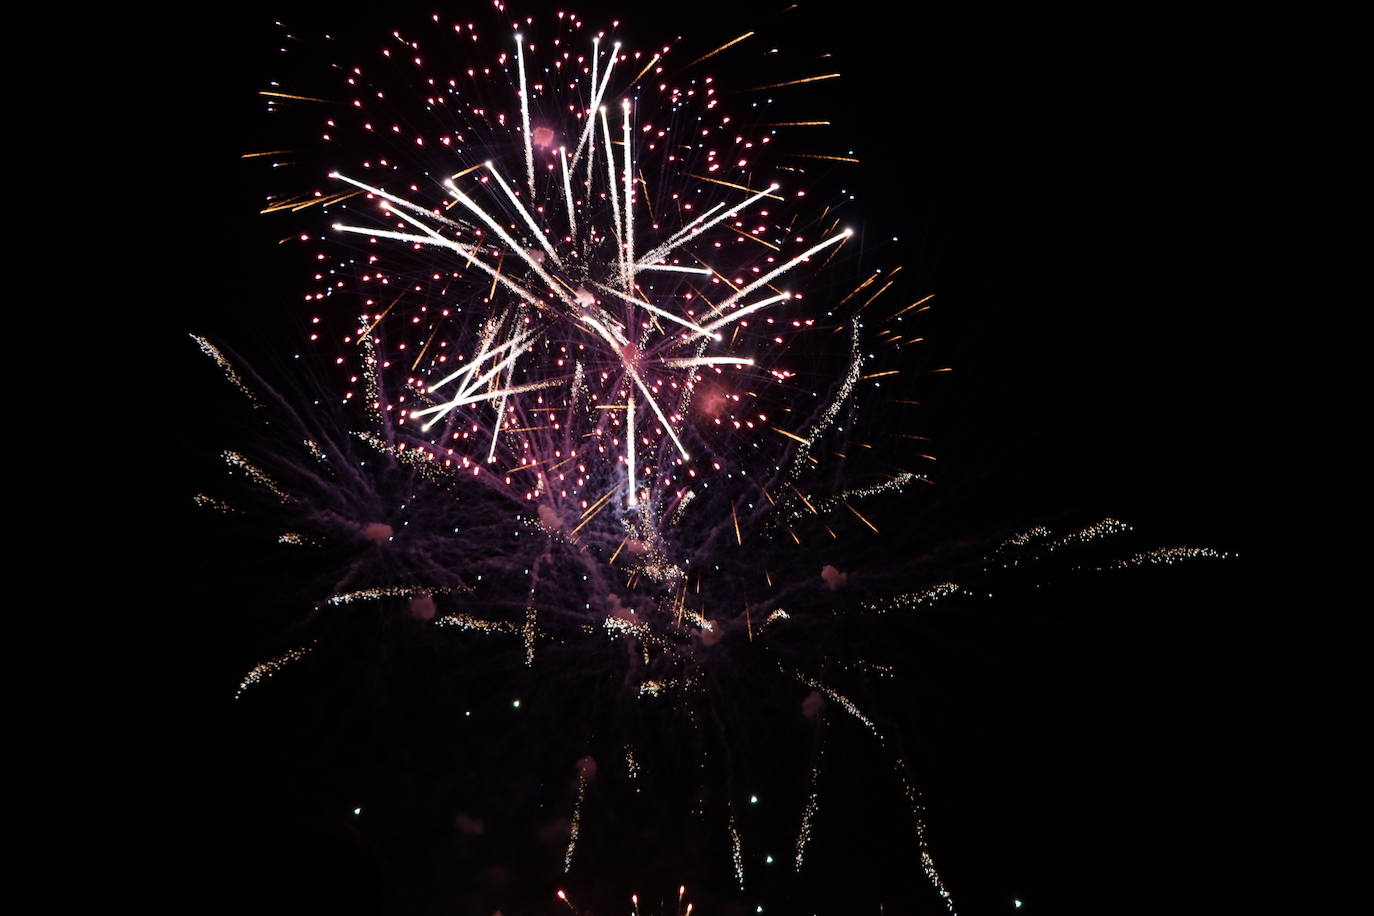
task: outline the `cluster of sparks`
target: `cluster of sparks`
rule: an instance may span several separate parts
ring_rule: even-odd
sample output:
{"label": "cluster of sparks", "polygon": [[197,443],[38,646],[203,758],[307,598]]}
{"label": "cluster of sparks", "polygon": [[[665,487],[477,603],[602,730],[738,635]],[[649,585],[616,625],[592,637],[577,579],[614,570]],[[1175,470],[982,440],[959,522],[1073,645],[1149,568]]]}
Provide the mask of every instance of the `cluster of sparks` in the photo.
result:
{"label": "cluster of sparks", "polygon": [[[771,153],[782,124],[744,127],[720,106],[713,77],[685,68],[686,82],[671,81],[663,63],[673,48],[631,53],[569,14],[559,13],[560,35],[538,43],[518,29],[496,59],[515,97],[489,103],[484,83],[491,66],[432,76],[421,43],[396,31],[383,57],[415,66],[408,82],[423,91],[428,127],[403,126],[380,79],[356,66],[347,75],[348,106],[362,125],[327,117],[321,137],[331,144],[350,143],[350,134],[410,151],[439,150],[451,170],[403,176],[396,156],[367,156],[352,170],[331,171],[330,187],[271,201],[265,212],[296,212],[311,205],[347,213],[332,223],[333,236],[365,240],[341,256],[319,251],[312,305],[351,296],[362,308],[337,334],[346,354],[335,360],[349,372],[344,401],[358,397],[392,424],[412,455],[477,476],[490,475],[529,502],[567,503],[585,511],[616,484],[615,505],[632,508],[647,500],[670,510],[700,476],[719,473],[730,461],[730,433],[797,435],[777,424],[770,389],[798,373],[779,359],[791,336],[818,329],[815,317],[796,311],[805,294],[788,285],[824,254],[831,256],[854,234],[837,219],[802,219],[794,205],[806,196],[806,167],[784,165]],[[315,315],[317,342],[338,319]],[[454,35],[478,39],[473,24],[455,23]],[[804,77],[753,91],[810,82]]]}
{"label": "cluster of sparks", "polygon": [[[628,696],[682,700],[694,725],[719,644],[750,646],[809,622],[808,611],[845,584],[846,574],[818,563],[801,575],[767,568],[780,551],[881,536],[878,515],[858,506],[932,481],[927,474],[892,464],[850,485],[823,469],[831,454],[845,463],[853,437],[832,436],[857,401],[905,369],[868,369],[875,349],[895,354],[922,340],[900,323],[930,308],[928,295],[891,310],[875,335],[865,329],[866,310],[897,284],[901,266],[870,271],[845,296],[802,289],[853,235],[830,209],[807,215],[807,163],[853,157],[777,150],[778,130],[826,121],[743,124],[723,109],[714,79],[695,68],[753,35],[745,34],[669,72],[673,46],[633,53],[569,13],[558,13],[554,38],[535,40],[532,19],[519,23],[494,53],[495,64],[436,71],[429,45],[396,31],[381,56],[423,102],[423,119],[399,118],[387,81],[358,66],[343,70],[346,116],[330,108],[321,139],[359,159],[330,171],[322,188],[272,199],[264,212],[293,214],[315,206],[332,214],[329,234],[296,236],[316,253],[311,340],[340,354],[330,359],[345,380],[331,407],[362,418],[340,433],[280,398],[203,337],[195,342],[256,409],[282,403],[293,441],[306,455],[266,470],[238,452],[225,452],[226,463],[301,518],[279,542],[303,548],[341,535],[363,549],[318,607],[393,602],[439,629],[517,643],[525,665],[533,667],[540,644],[627,645],[634,663]],[[874,717],[823,675],[780,656],[768,671],[809,690],[803,714],[832,703],[888,748]],[[1036,528],[1004,542],[990,561],[1006,567],[1027,557],[1130,530],[1108,519],[1060,538]],[[903,759],[890,760],[910,806],[922,869],[950,913],[955,907],[929,852],[922,803]],[[977,589],[949,581],[859,603],[868,614],[921,609]],[[795,845],[799,871],[817,819],[822,742],[817,745]],[[593,770],[579,771],[563,867],[572,870]],[[258,665],[241,681],[238,695],[312,650],[305,646]],[[1118,566],[1222,555],[1197,547],[1141,553]],[[743,844],[732,804],[726,816],[735,881],[745,888]],[[895,429],[902,461],[931,461],[924,436]],[[623,741],[615,746],[637,791],[648,760]],[[476,44],[476,27],[433,17],[440,30]],[[750,88],[770,90],[836,77],[829,72]],[[264,93],[273,104],[322,101],[275,90]],[[830,361],[791,355],[799,338]],[[201,505],[226,513],[230,504],[202,493]],[[492,97],[503,75],[512,92]]]}

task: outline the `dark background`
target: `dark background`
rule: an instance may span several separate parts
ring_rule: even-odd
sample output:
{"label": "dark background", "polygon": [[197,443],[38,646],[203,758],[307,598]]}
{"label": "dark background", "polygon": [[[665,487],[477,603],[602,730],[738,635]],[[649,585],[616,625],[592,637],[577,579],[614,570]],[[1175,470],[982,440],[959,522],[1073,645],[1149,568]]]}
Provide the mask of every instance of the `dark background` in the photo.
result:
{"label": "dark background", "polygon": [[[934,854],[962,912],[1059,912],[1131,910],[1321,912],[1354,888],[1367,817],[1367,467],[1355,444],[1367,417],[1367,146],[1360,140],[1370,107],[1366,24],[1343,9],[1298,21],[1269,18],[1240,3],[1207,13],[912,11],[894,16],[854,3],[775,16],[767,5],[711,3],[682,10],[619,10],[633,35],[694,34],[708,48],[762,22],[760,40],[832,49],[844,78],[817,92],[865,162],[852,182],[877,231],[902,236],[908,268],[937,299],[927,338],[953,374],[931,383],[929,423],[940,465],[938,493],[923,510],[932,530],[960,537],[1019,522],[1093,513],[1125,519],[1163,544],[1204,544],[1239,555],[1229,561],[1064,584],[1049,595],[948,622],[937,694],[912,699]],[[157,363],[175,417],[160,449],[182,457],[156,475],[178,535],[161,550],[168,599],[149,608],[153,645],[175,647],[152,738],[165,768],[193,906],[217,912],[446,912],[418,906],[455,878],[394,857],[403,844],[340,817],[347,768],[252,745],[289,723],[246,720],[228,701],[239,676],[280,633],[278,613],[232,539],[186,508],[240,423],[220,380],[183,337],[189,331],[219,335],[250,353],[255,335],[292,335],[298,274],[272,250],[277,231],[256,214],[263,190],[238,157],[261,137],[261,90],[275,75],[271,19],[354,35],[383,34],[408,8],[383,11],[239,9],[209,15],[146,59],[168,89],[148,102],[160,156],[138,163],[153,199],[177,205],[176,225],[159,217],[156,261]],[[862,842],[823,848],[831,894],[815,892],[805,912],[938,912],[910,855],[882,859]],[[858,811],[883,805],[877,789],[855,792]],[[638,875],[608,873],[607,881],[634,890]],[[804,912],[795,899],[769,912]]]}

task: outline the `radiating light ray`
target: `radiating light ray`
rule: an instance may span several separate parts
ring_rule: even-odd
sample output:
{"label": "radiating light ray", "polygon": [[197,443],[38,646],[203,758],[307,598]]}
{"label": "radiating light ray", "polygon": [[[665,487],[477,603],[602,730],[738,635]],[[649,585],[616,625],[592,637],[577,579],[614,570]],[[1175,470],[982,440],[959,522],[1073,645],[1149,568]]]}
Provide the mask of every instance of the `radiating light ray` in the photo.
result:
{"label": "radiating light ray", "polygon": [[[412,416],[419,417],[435,413],[442,417],[455,408],[480,400],[490,399],[492,394],[473,396],[474,392],[484,384],[512,366],[526,350],[522,345],[526,338],[512,338],[517,342],[509,356],[496,363],[480,376],[470,379],[461,386],[455,398],[446,404],[442,404],[412,412]],[[480,361],[475,359],[467,368],[473,371],[480,365]]]}
{"label": "radiating light ray", "polygon": [[751,304],[738,309],[723,317],[716,320],[705,326],[703,330],[708,333],[713,333],[726,325],[769,306],[792,298],[791,293],[783,293]]}
{"label": "radiating light ray", "polygon": [[517,32],[515,36],[517,49],[517,65],[519,73],[519,92],[521,104],[521,114],[528,185],[533,203],[535,191],[534,166],[532,147],[532,135],[529,116],[529,98],[524,59],[524,49],[523,36]]}
{"label": "radiating light ray", "polygon": [[757,279],[746,285],[723,301],[719,307],[721,311],[728,309],[738,300],[798,266],[815,254],[830,246],[843,241],[853,234],[853,230],[847,229],[825,240]]}
{"label": "radiating light ray", "polygon": [[777,190],[779,186],[774,184],[764,191],[760,191],[744,201],[706,220],[707,213],[701,216],[702,221],[694,227],[690,224],[667,242],[652,250],[642,258],[642,262],[653,263],[667,257],[673,250],[691,241],[710,229],[740,212],[759,200]]}
{"label": "radiating light ray", "polygon": [[599,109],[599,114],[606,159],[608,195],[612,206],[613,230],[617,243],[617,262],[622,280],[626,272],[624,256],[625,252],[625,239],[624,224],[620,206],[620,196],[617,191],[616,166],[614,151],[611,140],[605,106]]}
{"label": "radiating light ray", "polygon": [[624,284],[627,292],[633,292],[635,281],[633,183],[633,147],[631,135],[631,105],[629,99],[625,97],[622,101],[623,123],[623,182],[625,199],[624,218],[624,243],[623,262],[625,266]]}
{"label": "radiating light ray", "polygon": [[512,336],[504,343],[493,349],[484,349],[464,366],[436,382],[429,385],[428,390],[432,392],[454,380],[470,375],[474,372],[486,361],[514,347],[518,348],[531,338],[529,334],[521,333]]}
{"label": "radiating light ray", "polygon": [[545,234],[539,227],[531,214],[504,180],[492,162],[486,161],[484,166],[520,214],[538,241],[556,265],[561,268],[564,264]]}
{"label": "radiating light ray", "polygon": [[420,236],[387,230],[372,229],[336,223],[331,227],[337,231],[412,242],[419,244],[444,247],[464,255],[467,259],[467,263],[474,265],[531,305],[542,310],[548,310],[548,305],[523,287],[485,262],[475,257],[478,249],[442,237]]}
{"label": "radiating light ray", "polygon": [[[493,400],[502,397],[556,386],[565,382],[567,378],[542,380],[502,389],[497,391],[457,398],[447,403],[415,411],[411,415],[417,417],[426,416],[432,413],[440,413],[441,416],[459,407],[474,403]],[[432,421],[421,428],[427,429],[433,425]]]}
{"label": "radiating light ray", "polygon": [[336,180],[340,180],[398,207],[426,217],[455,230],[463,230],[467,228],[464,224],[443,216],[403,198],[390,193],[352,178],[337,171],[329,172],[329,177]]}
{"label": "radiating light ray", "polygon": [[637,370],[632,366],[626,364],[626,371],[630,377],[640,389],[650,407],[663,425],[665,431],[676,447],[684,460],[689,459],[690,455],[678,437],[671,423],[658,404]]}
{"label": "radiating light ray", "polygon": [[450,181],[446,181],[445,186],[465,207],[476,215],[509,247],[510,251],[521,258],[542,281],[570,306],[575,305],[575,301],[559,283],[533,258],[525,247],[520,245],[506,232],[504,228],[469,197],[460,190]]}
{"label": "radiating light ray", "polygon": [[[627,452],[627,464],[628,486],[626,502],[627,506],[634,507],[638,505],[638,492],[636,478],[636,406],[633,392],[629,392],[627,400],[626,417],[627,430],[626,434]],[[614,562],[615,555],[619,555],[619,547],[612,557],[610,562]]]}
{"label": "radiating light ray", "polygon": [[689,273],[709,276],[713,273],[710,269],[673,265],[641,265],[636,269],[640,271],[651,271],[674,272]]}
{"label": "radiating light ray", "polygon": [[600,283],[595,283],[597,287],[607,293],[628,302],[639,306],[651,312],[686,328],[703,337],[719,340],[719,336],[687,319],[683,318],[657,306],[648,301],[620,291],[614,288]]}
{"label": "radiating light ray", "polygon": [[[571,168],[575,170],[583,149],[593,131],[595,113],[602,108],[601,101],[610,80],[612,70],[619,57],[620,42],[615,42],[599,87],[595,89],[591,102],[587,110],[587,118],[583,133],[574,152]],[[597,61],[596,44],[600,38],[596,38],[594,42],[593,63]],[[592,80],[595,82],[595,72]]]}
{"label": "radiating light ray", "polygon": [[566,197],[566,213],[569,225],[569,238],[575,244],[577,240],[576,208],[574,204],[574,199],[568,161],[565,147],[560,146],[559,152]]}
{"label": "radiating light ray", "polygon": [[703,356],[696,357],[665,359],[660,361],[660,365],[677,368],[694,367],[716,365],[727,365],[750,366],[755,365],[755,361],[749,358],[722,356]]}

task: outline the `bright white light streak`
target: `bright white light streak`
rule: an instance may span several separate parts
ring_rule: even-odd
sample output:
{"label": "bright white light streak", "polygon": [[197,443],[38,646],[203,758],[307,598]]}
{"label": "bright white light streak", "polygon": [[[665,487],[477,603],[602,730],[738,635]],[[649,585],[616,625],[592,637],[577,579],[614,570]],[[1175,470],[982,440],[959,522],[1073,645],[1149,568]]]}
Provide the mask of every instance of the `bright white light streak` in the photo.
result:
{"label": "bright white light streak", "polygon": [[730,296],[719,305],[718,309],[723,311],[745,296],[783,274],[822,250],[846,239],[853,234],[853,229],[847,229],[816,245],[779,267],[755,280]]}
{"label": "bright white light streak", "polygon": [[445,247],[464,255],[468,261],[494,278],[531,305],[542,310],[548,310],[549,306],[509,278],[475,256],[478,249],[440,237],[419,236],[395,231],[364,228],[335,223],[332,228],[339,231]]}
{"label": "bright white light streak", "polygon": [[626,435],[627,447],[628,486],[627,507],[633,507],[638,506],[636,478],[636,467],[635,417],[636,405],[632,391],[628,396],[627,415],[627,431]]}
{"label": "bright white light streak", "polygon": [[[714,332],[724,325],[778,302],[791,299],[791,293],[782,293],[748,305],[705,326],[704,330],[708,332]],[[720,335],[716,335],[718,340]]]}
{"label": "bright white light streak", "polygon": [[689,273],[710,276],[713,272],[707,268],[673,265],[642,265],[637,268],[638,271],[659,271]]}
{"label": "bright white light streak", "polygon": [[445,180],[445,186],[455,195],[457,200],[485,222],[492,231],[508,245],[510,250],[526,261],[534,272],[561,298],[570,306],[575,306],[575,299],[539,264],[532,258],[526,249],[515,242],[499,224],[450,180]]}
{"label": "bright white light streak", "polygon": [[544,232],[538,226],[529,210],[525,207],[504,180],[491,162],[487,161],[483,164],[519,212],[542,246],[554,262],[561,268],[563,264]]}
{"label": "bright white light streak", "polygon": [[483,351],[468,364],[429,386],[431,392],[461,376],[469,374],[476,370],[480,365],[488,359],[496,356],[513,346],[519,345],[527,339],[527,334],[513,337],[505,343],[494,349]]}
{"label": "bright white light streak", "polygon": [[[726,205],[722,202],[718,202],[701,213],[671,236],[667,242],[663,243],[658,250],[667,250],[668,247],[676,244],[678,239],[686,235],[707,219],[718,210],[722,209]],[[652,251],[643,259],[642,263],[655,260]]]}
{"label": "bright white light streak", "polygon": [[690,459],[690,455],[677,436],[671,424],[653,397],[651,392],[634,367],[626,363],[625,368],[632,379],[640,389],[649,404],[661,422],[667,434],[678,449],[683,459]]}
{"label": "bright white light streak", "polygon": [[[497,405],[496,417],[493,423],[491,440],[487,459],[489,463],[495,461],[495,452],[499,439],[500,430],[505,418],[505,412],[508,395],[502,395]],[[507,371],[506,380],[506,387],[510,387],[514,370],[513,366]]]}
{"label": "bright white light streak", "polygon": [[598,283],[594,283],[597,287],[608,293],[624,300],[632,304],[638,305],[656,314],[691,330],[700,336],[720,340],[721,336],[712,333],[708,330],[686,319],[682,318],[647,301],[627,294],[608,286]]}
{"label": "bright white light streak", "polygon": [[[599,45],[600,35],[595,35],[592,41],[592,61],[591,86],[594,98],[598,82],[599,50]],[[594,105],[589,107],[589,111],[595,107]]]}
{"label": "bright white light streak", "polygon": [[753,195],[744,201],[704,222],[694,229],[691,224],[676,236],[648,253],[643,260],[647,262],[656,262],[667,256],[673,250],[723,221],[731,217],[762,198],[776,191],[780,186],[772,183],[768,188]]}
{"label": "bright white light streak", "polygon": [[622,228],[622,220],[619,203],[619,197],[616,191],[615,159],[609,132],[606,110],[603,106],[599,111],[603,137],[607,159],[607,168],[609,195],[612,205],[615,234],[617,238],[618,258],[622,276],[625,272],[624,255],[624,234]]}
{"label": "bright white light streak", "polygon": [[571,182],[569,166],[565,147],[560,147],[559,150],[565,187],[566,201],[566,207],[569,223],[569,233],[572,241],[576,243],[576,225],[574,199]]}
{"label": "bright white light streak", "polygon": [[345,182],[392,203],[416,213],[422,214],[427,217],[452,228],[460,230],[470,227],[403,198],[398,197],[378,188],[368,185],[337,172],[330,172],[329,177]]}
{"label": "bright white light streak", "polygon": [[510,355],[494,365],[480,377],[474,379],[470,379],[461,386],[457,397],[465,397],[471,394],[495,376],[511,367],[529,347],[518,346]]}
{"label": "bright white light streak", "polygon": [[[618,52],[621,44],[618,42],[613,45],[613,49],[600,85],[596,87],[587,114],[587,120],[583,134],[575,150],[571,166],[575,170],[583,149],[593,131],[595,114],[601,106],[601,100],[609,83],[612,70],[618,59]],[[596,55],[596,39],[594,43],[594,66]],[[591,167],[589,154],[589,181]],[[591,149],[594,151],[594,141]]]}
{"label": "bright white light streak", "polygon": [[751,358],[747,358],[724,356],[701,356],[699,357],[690,357],[666,359],[662,360],[661,364],[666,367],[675,367],[679,368],[715,365],[733,365],[752,366],[756,362]]}
{"label": "bright white light streak", "polygon": [[497,397],[499,391],[475,397],[471,394],[493,377],[513,365],[526,349],[522,347],[515,350],[512,354],[490,369],[479,378],[469,380],[461,389],[451,402],[412,412],[412,416],[418,417],[438,412],[438,416],[422,427],[426,431],[450,411],[466,404],[479,400]]}
{"label": "bright white light streak", "polygon": [[622,99],[623,121],[624,166],[623,177],[625,200],[624,246],[623,263],[625,267],[624,281],[627,292],[633,292],[635,271],[634,260],[633,182],[631,122],[631,104],[629,98]]}
{"label": "bright white light streak", "polygon": [[613,348],[618,349],[628,344],[628,340],[612,325],[610,329],[592,316],[584,315],[580,318],[599,333],[606,342],[610,344]]}
{"label": "bright white light streak", "polygon": [[[527,392],[555,386],[567,382],[567,377],[544,380],[462,398],[448,403],[412,412],[411,416],[417,417],[440,411],[449,411],[469,404]],[[436,418],[422,428],[428,430],[440,418]]]}
{"label": "bright white light streak", "polygon": [[535,189],[532,147],[532,137],[529,116],[528,91],[523,53],[523,37],[518,32],[515,37],[517,45],[517,58],[519,74],[522,122],[527,170],[528,185],[531,195],[531,203],[533,206]]}

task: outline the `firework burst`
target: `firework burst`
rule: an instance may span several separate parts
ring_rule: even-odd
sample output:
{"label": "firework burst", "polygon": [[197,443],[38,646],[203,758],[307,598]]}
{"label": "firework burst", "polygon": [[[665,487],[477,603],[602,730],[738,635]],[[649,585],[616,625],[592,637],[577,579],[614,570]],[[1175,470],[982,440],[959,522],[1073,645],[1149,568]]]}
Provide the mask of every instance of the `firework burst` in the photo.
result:
{"label": "firework burst", "polygon": [[[272,196],[265,210],[315,221],[290,237],[312,255],[310,340],[335,377],[298,394],[275,385],[200,338],[197,342],[273,425],[276,444],[259,457],[225,453],[258,517],[273,519],[282,550],[343,550],[327,581],[309,586],[319,616],[362,601],[420,622],[465,663],[499,658],[532,674],[541,689],[515,703],[564,756],[549,766],[568,790],[550,799],[569,813],[559,836],[561,871],[574,871],[587,845],[593,805],[625,806],[654,778],[659,806],[724,824],[721,860],[742,892],[761,853],[749,834],[750,792],[777,765],[777,748],[757,749],[758,736],[797,730],[807,738],[783,743],[801,764],[790,861],[800,871],[819,820],[826,743],[859,734],[876,746],[911,822],[914,857],[944,907],[955,910],[928,844],[921,796],[880,705],[890,652],[915,614],[938,603],[975,600],[1010,570],[1038,566],[1055,551],[1125,533],[1111,520],[1063,537],[1030,530],[990,553],[962,557],[913,590],[910,569],[879,573],[880,559],[903,552],[885,534],[885,504],[929,481],[925,438],[914,429],[912,387],[939,365],[919,366],[912,327],[932,297],[904,287],[900,264],[847,272],[844,196],[816,191],[813,169],[850,156],[787,152],[779,138],[794,122],[731,113],[704,62],[750,37],[738,36],[682,64],[674,44],[639,51],[563,12],[546,24],[526,20],[485,31],[435,16],[427,33],[394,32],[371,64],[340,67],[336,96],[324,102],[277,87],[263,93],[274,106],[327,104],[318,126],[322,155],[263,153],[262,161],[320,163],[309,191]],[[316,644],[264,661],[241,682],[240,694],[311,652]],[[744,90],[787,89],[838,75],[800,72]],[[1167,562],[1204,554],[1139,552],[1125,563]],[[225,512],[225,501],[203,494],[202,504]]]}

